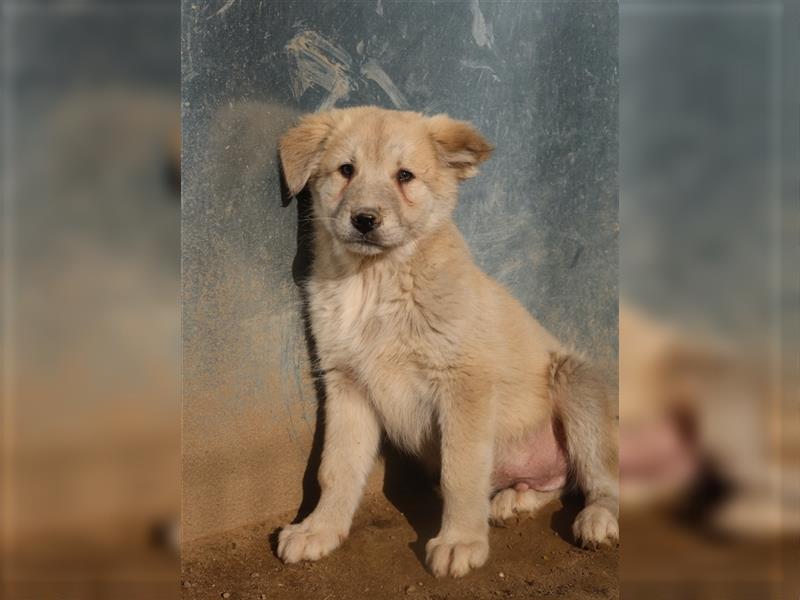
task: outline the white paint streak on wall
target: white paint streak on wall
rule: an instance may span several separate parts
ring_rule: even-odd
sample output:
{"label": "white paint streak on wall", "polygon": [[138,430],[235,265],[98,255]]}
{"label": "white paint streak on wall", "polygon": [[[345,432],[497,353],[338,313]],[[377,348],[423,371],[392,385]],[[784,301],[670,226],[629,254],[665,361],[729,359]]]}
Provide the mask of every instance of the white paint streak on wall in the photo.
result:
{"label": "white paint streak on wall", "polygon": [[213,15],[219,17],[223,16],[236,2],[238,0],[226,0],[222,7]]}
{"label": "white paint streak on wall", "polygon": [[361,72],[364,77],[373,81],[384,91],[396,108],[409,108],[409,103],[403,94],[387,74],[375,61],[371,59],[363,65]]}
{"label": "white paint streak on wall", "polygon": [[480,7],[479,0],[471,0],[470,7],[473,16],[472,27],[472,33],[475,43],[480,47],[491,48],[494,42],[493,35],[493,30],[491,25],[487,25],[483,14]]}
{"label": "white paint streak on wall", "polygon": [[293,94],[297,100],[311,87],[316,86],[328,91],[330,95],[319,105],[318,110],[326,110],[334,107],[337,101],[347,97],[352,87],[352,83],[349,75],[353,60],[346,51],[315,31],[307,30],[299,33],[292,38],[285,47],[292,64],[290,75]]}
{"label": "white paint streak on wall", "polygon": [[376,11],[376,12],[379,16],[383,16],[384,15],[384,11],[382,3],[382,0],[377,0]]}

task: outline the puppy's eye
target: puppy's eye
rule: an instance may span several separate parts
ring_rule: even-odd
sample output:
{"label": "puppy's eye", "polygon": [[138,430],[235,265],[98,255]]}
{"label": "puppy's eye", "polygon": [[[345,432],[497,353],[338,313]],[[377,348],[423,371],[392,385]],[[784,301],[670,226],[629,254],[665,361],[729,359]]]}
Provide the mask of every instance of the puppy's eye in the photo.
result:
{"label": "puppy's eye", "polygon": [[353,178],[354,172],[354,165],[346,163],[339,167],[339,171],[341,175],[347,179]]}
{"label": "puppy's eye", "polygon": [[410,181],[414,178],[414,174],[407,170],[402,169],[397,172],[397,180],[402,183]]}

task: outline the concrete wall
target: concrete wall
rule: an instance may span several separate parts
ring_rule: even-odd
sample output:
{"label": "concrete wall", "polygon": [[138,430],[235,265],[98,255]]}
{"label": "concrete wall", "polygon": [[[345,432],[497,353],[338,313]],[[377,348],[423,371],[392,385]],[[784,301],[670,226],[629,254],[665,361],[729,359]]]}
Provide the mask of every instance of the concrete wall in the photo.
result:
{"label": "concrete wall", "polygon": [[186,540],[297,509],[301,499],[303,472],[311,482],[315,465],[307,468],[315,426],[317,399],[310,372],[297,283],[306,263],[298,205],[281,194],[275,141],[299,114],[328,107],[370,104],[447,114],[474,122],[498,149],[479,177],[465,184],[456,217],[480,265],[503,283],[554,333],[608,365],[615,365],[617,342],[617,2],[577,2],[263,2],[230,0],[216,3],[184,2],[183,45],[184,190],[183,195],[183,366],[184,533]]}

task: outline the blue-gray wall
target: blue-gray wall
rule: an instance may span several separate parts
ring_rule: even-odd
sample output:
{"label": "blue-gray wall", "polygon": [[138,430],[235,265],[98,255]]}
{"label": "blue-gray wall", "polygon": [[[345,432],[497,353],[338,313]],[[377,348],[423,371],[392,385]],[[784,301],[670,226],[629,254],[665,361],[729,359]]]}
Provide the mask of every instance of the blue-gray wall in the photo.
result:
{"label": "blue-gray wall", "polygon": [[471,121],[496,145],[496,152],[477,178],[465,183],[456,217],[481,267],[505,284],[556,335],[614,369],[617,344],[617,2],[428,2],[354,1],[286,2],[223,0],[207,3],[183,2],[183,84],[184,164],[183,169],[184,503],[187,538],[296,508],[313,430],[316,399],[310,375],[297,286],[298,212],[296,202],[282,198],[275,142],[299,114],[327,107],[374,104],[449,115]]}

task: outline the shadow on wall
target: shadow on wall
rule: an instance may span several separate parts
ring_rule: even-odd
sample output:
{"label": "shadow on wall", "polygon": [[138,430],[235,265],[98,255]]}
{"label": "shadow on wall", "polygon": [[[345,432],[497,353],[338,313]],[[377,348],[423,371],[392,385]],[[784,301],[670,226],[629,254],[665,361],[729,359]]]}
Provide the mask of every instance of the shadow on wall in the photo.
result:
{"label": "shadow on wall", "polygon": [[[307,463],[302,478],[302,500],[293,522],[299,522],[312,512],[319,500],[321,491],[317,476],[321,462],[325,428],[324,414],[326,395],[323,374],[318,368],[319,363],[316,344],[311,328],[308,297],[305,284],[310,276],[313,259],[313,224],[312,220],[313,210],[311,196],[307,188],[296,195],[295,202],[297,213],[297,244],[296,253],[292,263],[292,278],[300,293],[303,330],[307,348],[316,399],[316,411],[315,426]],[[282,206],[286,209],[291,203],[292,198],[283,171],[279,166],[280,197]],[[275,163],[280,164],[279,158]]]}

